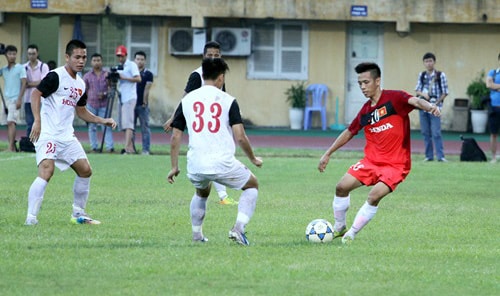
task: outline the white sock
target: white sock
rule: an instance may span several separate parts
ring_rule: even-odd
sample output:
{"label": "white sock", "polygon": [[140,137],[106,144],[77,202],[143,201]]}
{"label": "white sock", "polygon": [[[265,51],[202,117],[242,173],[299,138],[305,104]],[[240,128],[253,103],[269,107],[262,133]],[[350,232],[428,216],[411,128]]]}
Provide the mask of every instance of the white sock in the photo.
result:
{"label": "white sock", "polygon": [[254,213],[258,196],[258,190],[255,188],[248,188],[242,192],[238,206],[238,212],[236,220],[235,228],[240,232],[244,232],[245,227],[249,222]]}
{"label": "white sock", "polygon": [[28,208],[27,215],[32,215],[30,216],[35,217],[38,215],[43,199],[45,190],[48,183],[47,181],[39,177],[37,177],[33,182],[31,186],[30,187],[28,195]]}
{"label": "white sock", "polygon": [[355,218],[352,226],[350,230],[348,231],[355,235],[356,234],[374,217],[377,211],[378,207],[369,205],[366,201],[361,208],[359,210]]}
{"label": "white sock", "polygon": [[219,197],[221,200],[225,199],[228,195],[226,191],[226,187],[223,185],[216,182],[213,182],[213,186],[214,186],[217,192]]}
{"label": "white sock", "polygon": [[206,208],[207,198],[202,198],[200,197],[195,193],[192,198],[190,205],[190,211],[192,228],[193,232],[201,232],[201,226],[202,226],[206,211]]}
{"label": "white sock", "polygon": [[335,230],[339,230],[346,225],[346,213],[350,206],[350,194],[346,197],[340,197],[336,195],[335,195],[332,203],[333,211],[335,222],[334,228]]}
{"label": "white sock", "polygon": [[90,177],[88,178],[84,178],[77,176],[76,177],[74,182],[73,191],[74,195],[73,210],[73,215],[75,215],[83,213],[86,207],[87,202],[89,194],[90,184]]}

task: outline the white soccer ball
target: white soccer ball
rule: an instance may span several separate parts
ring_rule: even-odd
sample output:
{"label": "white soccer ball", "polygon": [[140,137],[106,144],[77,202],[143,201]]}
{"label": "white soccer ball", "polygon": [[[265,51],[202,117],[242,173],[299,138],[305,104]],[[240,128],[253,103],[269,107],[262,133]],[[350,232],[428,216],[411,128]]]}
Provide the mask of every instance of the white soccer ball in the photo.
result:
{"label": "white soccer ball", "polygon": [[331,242],[334,236],[333,233],[333,228],[331,223],[324,219],[315,219],[308,224],[305,232],[306,236],[306,240],[315,243],[324,243]]}

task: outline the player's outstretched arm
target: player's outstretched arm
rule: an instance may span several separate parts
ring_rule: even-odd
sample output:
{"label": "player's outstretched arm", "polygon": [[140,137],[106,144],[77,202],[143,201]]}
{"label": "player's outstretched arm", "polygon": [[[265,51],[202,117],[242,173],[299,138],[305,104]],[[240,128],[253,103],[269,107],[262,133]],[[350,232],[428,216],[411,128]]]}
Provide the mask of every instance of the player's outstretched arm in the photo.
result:
{"label": "player's outstretched arm", "polygon": [[40,135],[41,129],[41,119],[40,115],[41,105],[41,97],[42,93],[37,89],[34,89],[31,95],[31,107],[34,119],[34,121],[31,132],[29,136],[32,143],[35,143],[38,139]]}
{"label": "player's outstretched arm", "polygon": [[249,140],[245,132],[243,124],[235,124],[232,126],[233,134],[234,136],[236,141],[245,153],[249,159],[255,166],[260,167],[261,167],[263,162],[261,158],[255,156]]}
{"label": "player's outstretched arm", "polygon": [[76,112],[78,117],[87,122],[95,123],[98,124],[102,124],[110,127],[114,129],[116,128],[117,124],[113,118],[103,118],[95,115],[89,111],[88,110],[85,106],[76,106]]}
{"label": "player's outstretched arm", "polygon": [[174,177],[178,176],[180,172],[178,165],[178,159],[180,147],[182,136],[182,131],[176,128],[173,128],[173,130],[170,143],[171,147],[170,155],[171,163],[171,169],[168,174],[167,177],[167,181],[171,184],[175,183]]}
{"label": "player's outstretched arm", "polygon": [[335,140],[322,156],[318,165],[318,170],[323,173],[325,169],[329,162],[330,156],[336,151],[352,139],[353,137],[352,133],[347,129],[345,129]]}
{"label": "player's outstretched arm", "polygon": [[441,115],[440,109],[435,104],[431,104],[431,103],[425,100],[417,98],[418,97],[411,97],[408,101],[408,103],[420,109],[428,112],[437,117]]}

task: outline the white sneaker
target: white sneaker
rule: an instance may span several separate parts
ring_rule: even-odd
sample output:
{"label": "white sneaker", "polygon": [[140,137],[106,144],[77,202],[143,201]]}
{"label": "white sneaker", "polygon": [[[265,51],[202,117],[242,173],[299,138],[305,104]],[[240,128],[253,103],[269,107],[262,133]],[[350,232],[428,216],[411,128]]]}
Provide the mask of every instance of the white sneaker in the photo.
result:
{"label": "white sneaker", "polygon": [[347,232],[346,232],[342,238],[342,244],[346,245],[350,245],[354,239],[355,235],[349,231]]}
{"label": "white sneaker", "polygon": [[33,226],[38,224],[38,221],[35,216],[30,216],[32,215],[28,216],[26,220],[24,225],[29,226]]}

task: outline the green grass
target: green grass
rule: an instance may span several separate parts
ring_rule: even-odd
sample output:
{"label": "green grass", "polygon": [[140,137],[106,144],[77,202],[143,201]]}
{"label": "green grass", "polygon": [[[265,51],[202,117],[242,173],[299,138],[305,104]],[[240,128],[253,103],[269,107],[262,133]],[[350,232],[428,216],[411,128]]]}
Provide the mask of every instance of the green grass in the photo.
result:
{"label": "green grass", "polygon": [[[48,187],[36,227],[23,226],[27,204],[27,191],[37,172],[33,154],[0,153],[0,259],[0,295],[335,295],[497,295],[499,290],[499,199],[498,180],[500,167],[486,163],[463,163],[451,155],[449,163],[424,163],[416,155],[411,174],[397,190],[382,201],[378,213],[350,246],[344,248],[338,240],[322,245],[307,243],[304,234],[305,226],[314,218],[325,218],[333,222],[331,205],[336,182],[361,155],[357,152],[340,152],[330,163],[326,173],[320,175],[316,168],[322,151],[308,150],[257,149],[258,155],[265,155],[263,168],[250,167],[260,180],[260,192],[256,212],[247,229],[251,247],[241,247],[227,239],[227,232],[235,221],[237,207],[217,205],[215,193],[210,199],[203,231],[210,241],[206,244],[192,244],[190,230],[189,205],[194,190],[185,176],[185,157],[181,157],[181,174],[174,185],[168,184],[165,178],[171,164],[167,155],[135,156],[89,154],[93,170],[88,212],[104,223],[98,226],[70,224],[73,172],[56,172]],[[352,222],[357,209],[365,202],[368,189],[363,187],[352,193],[348,222]],[[229,190],[230,196],[238,200],[239,191]]]}

